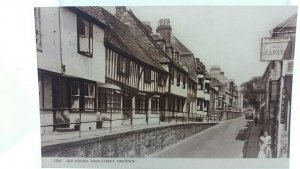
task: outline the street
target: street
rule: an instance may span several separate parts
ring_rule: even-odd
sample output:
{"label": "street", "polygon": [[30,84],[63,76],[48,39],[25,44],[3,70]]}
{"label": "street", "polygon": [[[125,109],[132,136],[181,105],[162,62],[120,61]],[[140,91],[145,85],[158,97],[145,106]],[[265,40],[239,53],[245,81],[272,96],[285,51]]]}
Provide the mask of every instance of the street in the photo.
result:
{"label": "street", "polygon": [[244,139],[245,133],[244,129],[247,124],[244,116],[238,118],[222,122],[220,124],[203,131],[193,136],[175,144],[161,151],[151,155],[150,157],[157,158],[217,158],[243,158],[243,152],[242,154],[244,143]]}

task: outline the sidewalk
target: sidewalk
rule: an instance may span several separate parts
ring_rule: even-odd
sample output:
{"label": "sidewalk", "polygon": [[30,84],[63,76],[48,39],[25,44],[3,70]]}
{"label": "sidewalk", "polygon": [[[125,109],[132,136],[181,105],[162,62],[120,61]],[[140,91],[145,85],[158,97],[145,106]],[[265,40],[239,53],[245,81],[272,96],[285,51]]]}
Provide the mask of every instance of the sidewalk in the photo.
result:
{"label": "sidewalk", "polygon": [[252,122],[249,124],[251,125],[250,129],[250,133],[248,138],[248,142],[245,142],[245,147],[244,158],[256,158],[258,157],[259,149],[259,138],[261,131],[260,125],[255,126],[255,125],[252,120]]}

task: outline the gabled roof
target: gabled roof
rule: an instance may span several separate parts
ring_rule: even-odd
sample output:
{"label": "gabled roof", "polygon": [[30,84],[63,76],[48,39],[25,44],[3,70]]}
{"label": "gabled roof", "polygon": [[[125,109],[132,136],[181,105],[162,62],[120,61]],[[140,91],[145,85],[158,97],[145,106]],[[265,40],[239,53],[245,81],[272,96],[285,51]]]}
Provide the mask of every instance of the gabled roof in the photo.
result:
{"label": "gabled roof", "polygon": [[281,23],[276,26],[275,29],[280,28],[296,28],[297,22],[297,13],[295,14]]}
{"label": "gabled roof", "polygon": [[107,45],[111,45],[132,57],[142,62],[146,65],[148,65],[161,71],[167,72],[166,70],[160,66],[161,65],[152,58],[153,53],[149,50],[147,50],[148,47],[146,43],[138,36],[136,32],[132,30],[132,29],[106,10],[101,7],[77,7],[82,11],[107,25],[108,28],[105,32],[105,36],[104,40]]}
{"label": "gabled roof", "polygon": [[128,21],[130,27],[136,32],[137,36],[139,36],[147,46],[147,50],[153,54],[150,56],[158,62],[163,63],[170,62],[170,60],[167,55],[163,52],[155,42],[155,41],[150,34],[146,25],[142,22],[134,15],[132,11],[127,11],[129,12],[124,15],[128,15],[127,19],[127,23]]}
{"label": "gabled roof", "polygon": [[206,72],[206,66],[201,62],[199,58],[195,58],[196,71],[203,74]]}
{"label": "gabled roof", "polygon": [[181,54],[193,54],[188,48],[179,41],[176,37],[172,36],[171,43],[174,48]]}
{"label": "gabled roof", "polygon": [[107,25],[103,14],[102,12],[103,8],[98,7],[94,6],[88,6],[84,7],[80,6],[79,7],[71,8],[73,9],[86,14],[90,16],[92,18],[96,20],[104,25]]}
{"label": "gabled roof", "polygon": [[149,32],[145,31],[145,25],[134,15],[132,11],[128,11],[128,12],[130,15],[133,22],[132,21],[131,23],[129,18],[128,20],[132,28],[134,28],[134,29],[144,41],[144,42],[148,44],[148,50],[152,51],[153,53],[152,57],[157,61],[161,63],[166,63],[168,62],[173,63],[174,66],[185,73],[188,73],[177,61],[169,57],[156,43],[154,38],[161,38],[165,41],[160,34],[155,35],[155,37],[152,36],[155,34],[150,34]]}

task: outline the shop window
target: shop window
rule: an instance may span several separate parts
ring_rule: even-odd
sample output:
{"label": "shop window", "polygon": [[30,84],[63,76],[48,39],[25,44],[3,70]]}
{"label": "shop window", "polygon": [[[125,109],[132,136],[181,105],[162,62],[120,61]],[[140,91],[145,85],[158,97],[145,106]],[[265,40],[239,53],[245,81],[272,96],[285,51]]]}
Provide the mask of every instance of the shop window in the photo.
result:
{"label": "shop window", "polygon": [[119,55],[118,60],[118,73],[122,75],[127,75],[127,77],[130,73],[130,61],[126,58]]}
{"label": "shop window", "polygon": [[90,22],[85,20],[79,16],[77,18],[77,29],[78,47],[78,52],[83,55],[90,57],[92,57],[93,49],[93,24]]}

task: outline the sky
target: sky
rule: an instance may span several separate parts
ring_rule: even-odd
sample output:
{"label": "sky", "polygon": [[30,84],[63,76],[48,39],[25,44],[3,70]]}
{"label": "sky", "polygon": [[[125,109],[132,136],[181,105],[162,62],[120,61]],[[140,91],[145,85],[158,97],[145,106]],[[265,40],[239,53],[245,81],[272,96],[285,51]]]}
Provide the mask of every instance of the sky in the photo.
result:
{"label": "sky", "polygon": [[[158,24],[158,20],[164,18],[169,18],[171,23],[173,36],[177,37],[181,42],[193,52],[195,57],[199,58],[206,65],[208,72],[212,65],[219,65],[224,72],[227,78],[234,79],[237,85],[239,85],[255,76],[261,76],[265,70],[267,62],[260,62],[260,52],[261,38],[270,36],[270,31],[277,25],[297,12],[297,7],[287,6],[199,6],[179,6],[165,7],[151,6],[141,7],[127,6],[127,9],[131,9],[136,16],[143,21],[150,21],[154,32]],[[114,7],[104,7],[111,12],[115,14]]]}

